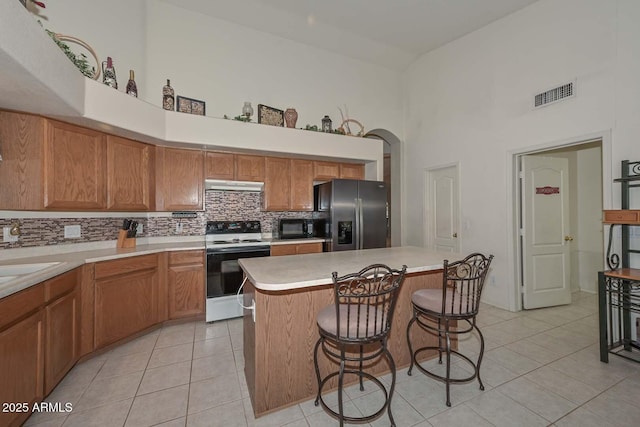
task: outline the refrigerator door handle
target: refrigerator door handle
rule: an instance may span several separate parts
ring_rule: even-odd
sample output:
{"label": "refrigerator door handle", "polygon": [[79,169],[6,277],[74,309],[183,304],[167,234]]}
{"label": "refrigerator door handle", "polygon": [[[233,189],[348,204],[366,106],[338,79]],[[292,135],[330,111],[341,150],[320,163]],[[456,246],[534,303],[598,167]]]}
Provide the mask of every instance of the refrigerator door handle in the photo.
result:
{"label": "refrigerator door handle", "polygon": [[358,249],[363,249],[364,245],[364,221],[363,210],[362,199],[358,198],[358,211],[359,219],[358,240]]}
{"label": "refrigerator door handle", "polygon": [[360,249],[360,241],[359,234],[360,226],[359,203],[359,199],[355,197],[354,202],[354,217],[355,223],[352,231],[354,239],[355,239],[355,250]]}

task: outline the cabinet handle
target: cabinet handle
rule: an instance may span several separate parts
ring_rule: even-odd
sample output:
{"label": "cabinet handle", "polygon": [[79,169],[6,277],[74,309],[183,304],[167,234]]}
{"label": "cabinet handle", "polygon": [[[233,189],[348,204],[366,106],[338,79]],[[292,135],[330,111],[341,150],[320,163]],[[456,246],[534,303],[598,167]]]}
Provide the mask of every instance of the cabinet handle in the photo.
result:
{"label": "cabinet handle", "polygon": [[455,238],[457,238],[458,237],[457,232],[455,233],[453,233],[452,237]]}
{"label": "cabinet handle", "polygon": [[574,240],[572,236],[568,236],[568,235],[564,237],[564,240],[567,241],[572,241]]}

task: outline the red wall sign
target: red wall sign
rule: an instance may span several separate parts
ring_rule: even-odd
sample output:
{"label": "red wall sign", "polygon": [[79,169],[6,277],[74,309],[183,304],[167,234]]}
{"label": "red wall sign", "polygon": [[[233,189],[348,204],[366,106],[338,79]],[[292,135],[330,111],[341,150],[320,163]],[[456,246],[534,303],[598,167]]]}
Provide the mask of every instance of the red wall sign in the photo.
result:
{"label": "red wall sign", "polygon": [[547,186],[543,187],[536,187],[536,194],[541,194],[545,195],[558,194],[560,193],[560,188],[558,187],[554,187]]}

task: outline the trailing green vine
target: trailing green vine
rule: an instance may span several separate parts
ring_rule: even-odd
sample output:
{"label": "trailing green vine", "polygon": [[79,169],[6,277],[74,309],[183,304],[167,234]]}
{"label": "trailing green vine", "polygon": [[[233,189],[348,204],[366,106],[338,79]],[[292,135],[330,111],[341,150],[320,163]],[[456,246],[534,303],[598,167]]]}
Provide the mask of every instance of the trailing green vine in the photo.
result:
{"label": "trailing green vine", "polygon": [[58,38],[55,33],[47,29],[45,29],[46,32],[53,40],[65,54],[74,64],[80,71],[84,75],[90,78],[94,78],[95,74],[95,67],[91,66],[88,61],[86,55],[82,54],[76,55],[70,48],[67,44],[60,40]]}

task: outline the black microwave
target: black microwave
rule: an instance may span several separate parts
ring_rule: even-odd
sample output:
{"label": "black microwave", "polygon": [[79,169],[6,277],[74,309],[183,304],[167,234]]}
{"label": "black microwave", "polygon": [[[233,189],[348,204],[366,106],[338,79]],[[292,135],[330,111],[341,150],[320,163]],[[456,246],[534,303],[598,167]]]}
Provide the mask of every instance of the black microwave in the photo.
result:
{"label": "black microwave", "polygon": [[325,233],[325,220],[321,219],[311,219],[297,218],[293,219],[289,218],[290,219],[279,219],[279,235],[280,239],[294,239],[318,237],[324,237]]}

